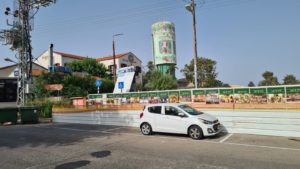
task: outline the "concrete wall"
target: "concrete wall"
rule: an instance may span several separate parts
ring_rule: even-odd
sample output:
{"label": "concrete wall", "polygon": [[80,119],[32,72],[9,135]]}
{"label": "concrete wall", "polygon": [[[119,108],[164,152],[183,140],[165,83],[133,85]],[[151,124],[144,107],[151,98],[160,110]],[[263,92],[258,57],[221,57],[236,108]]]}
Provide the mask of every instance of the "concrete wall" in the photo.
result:
{"label": "concrete wall", "polygon": [[[222,110],[208,110],[203,112],[205,112],[216,116],[224,126],[229,133],[238,133],[255,134],[264,135],[283,136],[300,137],[300,111],[244,111]],[[115,125],[124,126],[129,126],[138,127],[139,123],[139,113],[142,111],[93,111],[95,112],[71,113],[55,113],[53,116],[53,121],[56,122],[76,123],[89,124]]]}
{"label": "concrete wall", "polygon": [[221,122],[226,128],[229,133],[239,133],[256,134],[262,135],[285,136],[293,136],[300,137],[300,112],[292,111],[241,111],[224,110],[220,111],[204,111],[217,117],[218,117]]}
{"label": "concrete wall", "polygon": [[129,126],[138,127],[139,125],[139,115],[141,111],[128,111],[122,110],[124,111],[95,111],[91,112],[73,113],[54,113],[53,116],[53,121],[56,122],[76,123],[87,124],[95,124],[108,125]]}

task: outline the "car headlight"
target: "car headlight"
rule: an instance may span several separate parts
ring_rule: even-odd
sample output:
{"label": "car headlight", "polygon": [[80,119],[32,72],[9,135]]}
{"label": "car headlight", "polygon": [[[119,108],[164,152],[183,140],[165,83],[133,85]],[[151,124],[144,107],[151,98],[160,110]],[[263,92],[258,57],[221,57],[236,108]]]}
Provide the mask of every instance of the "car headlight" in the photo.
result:
{"label": "car headlight", "polygon": [[200,121],[205,124],[209,124],[209,125],[213,124],[213,122],[202,119],[199,118]]}

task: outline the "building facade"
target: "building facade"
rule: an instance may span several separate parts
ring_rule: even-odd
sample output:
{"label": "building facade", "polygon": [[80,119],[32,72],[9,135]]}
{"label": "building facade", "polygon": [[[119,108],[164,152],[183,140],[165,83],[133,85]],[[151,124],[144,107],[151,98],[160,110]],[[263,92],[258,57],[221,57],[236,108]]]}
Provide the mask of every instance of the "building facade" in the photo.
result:
{"label": "building facade", "polygon": [[[0,69],[0,78],[17,78],[19,74],[19,69],[17,64],[13,64],[13,65],[2,67]],[[33,76],[41,74],[43,71],[47,71],[47,69],[35,63],[33,63],[32,66],[32,74]]]}
{"label": "building facade", "polygon": [[[116,65],[117,70],[121,68],[127,67],[134,66],[136,70],[136,74],[135,79],[136,83],[142,83],[142,69],[141,71],[142,65],[142,61],[135,55],[131,52],[126,52],[128,53],[124,53],[115,55],[115,59]],[[104,64],[106,68],[108,68],[110,72],[113,72],[113,68],[114,63],[113,56],[104,56],[106,57],[101,57],[96,59],[98,62]]]}
{"label": "building facade", "polygon": [[[116,54],[115,56],[115,60],[117,69],[125,67],[134,66],[136,70],[135,82],[138,83],[142,83],[142,72],[141,68],[142,66],[142,62],[136,55],[131,52],[126,52],[128,53]],[[68,62],[69,63],[73,61],[79,61],[89,58],[87,57],[71,54],[55,51],[53,51],[52,56],[53,56],[52,61],[54,66],[66,66]],[[51,53],[47,50],[39,56],[35,62],[37,64],[42,66],[43,67],[48,69],[50,65]],[[113,68],[114,62],[113,56],[106,56],[102,57],[96,58],[96,61],[103,64],[110,72],[113,72]]]}
{"label": "building facade", "polygon": [[[87,57],[80,56],[66,53],[61,52],[53,51],[53,65],[56,66],[66,66],[66,63],[69,63],[73,61],[78,61],[86,59]],[[48,68],[50,65],[50,56],[51,56],[49,51],[46,51],[40,55],[35,62],[35,63],[40,65],[48,69]]]}

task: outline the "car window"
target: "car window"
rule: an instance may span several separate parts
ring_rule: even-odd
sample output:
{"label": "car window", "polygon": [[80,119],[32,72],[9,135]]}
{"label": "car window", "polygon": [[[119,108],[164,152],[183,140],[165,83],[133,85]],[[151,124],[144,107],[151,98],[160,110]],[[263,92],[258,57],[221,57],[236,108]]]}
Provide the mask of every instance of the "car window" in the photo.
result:
{"label": "car window", "polygon": [[178,115],[180,111],[176,108],[171,106],[165,106],[165,115],[179,116]]}
{"label": "car window", "polygon": [[153,107],[148,107],[148,112],[156,114],[161,114],[161,106],[151,106]]}
{"label": "car window", "polygon": [[204,113],[199,111],[198,111],[195,109],[187,105],[181,105],[177,106],[179,107],[189,114],[192,115],[199,115]]}

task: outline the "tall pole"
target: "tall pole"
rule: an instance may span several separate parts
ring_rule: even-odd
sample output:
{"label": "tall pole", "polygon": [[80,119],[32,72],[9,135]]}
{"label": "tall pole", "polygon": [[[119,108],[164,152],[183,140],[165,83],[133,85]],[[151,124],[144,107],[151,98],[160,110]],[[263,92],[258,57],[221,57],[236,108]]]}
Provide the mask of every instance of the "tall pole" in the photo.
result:
{"label": "tall pole", "polygon": [[17,103],[19,106],[23,106],[26,102],[29,92],[29,84],[31,80],[31,53],[29,53],[30,47],[31,49],[30,42],[30,37],[29,12],[30,8],[29,1],[24,0],[20,0],[19,3],[19,14],[20,12],[19,18],[19,22],[21,26],[21,36],[22,42],[21,47],[19,50],[19,71],[20,71],[19,75],[18,98]]}
{"label": "tall pole", "polygon": [[194,43],[194,74],[195,88],[198,88],[198,75],[197,66],[198,62],[197,49],[197,44],[196,29],[196,23],[195,8],[195,4],[194,0],[192,0],[192,7],[193,23],[193,27]]}
{"label": "tall pole", "polygon": [[[13,15],[15,19],[12,25],[7,22],[8,25],[14,27],[8,30],[4,30],[4,32],[0,32],[3,36],[6,41],[6,45],[11,45],[12,47],[11,49],[18,52],[18,64],[19,72],[18,79],[17,96],[17,106],[23,106],[31,96],[30,86],[32,83],[32,61],[33,57],[32,55],[31,38],[30,31],[32,31],[32,26],[30,22],[34,17],[40,7],[45,7],[51,4],[56,2],[56,0],[15,0],[14,2],[17,8],[15,11],[11,11],[9,7],[6,8],[5,15]],[[30,13],[34,11],[32,10],[36,10],[34,14]],[[0,40],[3,38],[0,36]]]}
{"label": "tall pole", "polygon": [[114,71],[113,69],[114,73],[113,71],[114,79],[114,83],[116,83],[116,77],[117,79],[116,72],[116,66],[117,68],[116,64],[115,47],[114,37],[124,35],[123,33],[118,33],[120,34],[115,34],[112,36],[113,38],[112,46],[113,50],[113,65]]}
{"label": "tall pole", "polygon": [[114,83],[116,83],[116,64],[115,53],[115,49],[114,36],[113,37],[113,41],[112,45],[113,49],[113,71],[114,79]]}

